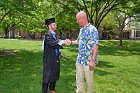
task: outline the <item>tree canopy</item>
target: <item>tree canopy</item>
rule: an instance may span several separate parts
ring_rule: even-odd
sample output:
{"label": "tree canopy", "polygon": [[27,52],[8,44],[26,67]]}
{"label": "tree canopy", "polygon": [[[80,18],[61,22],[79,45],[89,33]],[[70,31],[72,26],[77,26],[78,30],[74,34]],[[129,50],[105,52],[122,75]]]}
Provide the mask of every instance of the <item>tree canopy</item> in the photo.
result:
{"label": "tree canopy", "polygon": [[[105,28],[112,29],[116,23],[115,24],[111,24],[111,19],[109,24],[107,25],[103,25],[107,23],[107,19],[106,17],[112,13],[116,12],[118,16],[124,13],[128,16],[132,15],[136,15],[140,14],[139,11],[140,8],[139,5],[140,0],[0,0],[0,26],[1,30],[0,31],[2,31],[6,34],[10,31],[15,29],[15,28],[21,31],[30,33],[30,35],[34,37],[34,36],[37,32],[41,32],[45,33],[46,26],[44,24],[44,20],[47,18],[56,17],[56,21],[58,24],[58,31],[61,32],[66,32],[77,31],[80,27],[77,25],[75,16],[78,11],[84,10],[87,14],[87,16],[89,20],[92,24],[96,26],[100,33],[100,28],[102,28],[108,30]],[[139,20],[139,17],[137,17],[137,20]],[[112,18],[114,17],[109,17]]]}

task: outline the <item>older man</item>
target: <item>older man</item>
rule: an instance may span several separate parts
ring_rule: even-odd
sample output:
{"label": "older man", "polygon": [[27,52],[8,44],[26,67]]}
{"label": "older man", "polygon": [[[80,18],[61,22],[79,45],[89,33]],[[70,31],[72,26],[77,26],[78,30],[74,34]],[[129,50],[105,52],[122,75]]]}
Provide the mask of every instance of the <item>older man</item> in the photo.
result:
{"label": "older man", "polygon": [[82,12],[77,13],[76,18],[77,22],[82,28],[81,27],[80,32],[77,40],[75,41],[71,41],[71,44],[79,44],[79,52],[77,57],[76,68],[76,79],[77,89],[77,93],[84,93],[84,78],[86,79],[87,85],[87,93],[92,93],[94,92],[93,79],[93,74],[95,67],[95,66],[97,63],[98,44],[98,33],[97,29],[93,25],[89,23],[85,12],[84,11],[80,11]]}

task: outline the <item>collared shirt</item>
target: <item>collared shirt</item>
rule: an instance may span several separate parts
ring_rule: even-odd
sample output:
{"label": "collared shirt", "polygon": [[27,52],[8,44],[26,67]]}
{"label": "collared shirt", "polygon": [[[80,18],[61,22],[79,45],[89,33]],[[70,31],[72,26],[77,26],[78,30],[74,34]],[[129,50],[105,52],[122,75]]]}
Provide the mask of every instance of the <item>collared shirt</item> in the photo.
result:
{"label": "collared shirt", "polygon": [[[62,46],[64,44],[64,40],[61,40],[57,43]],[[49,30],[55,39],[56,39],[56,38],[55,34],[57,34],[53,31]],[[42,48],[43,50],[44,48],[44,41],[43,39]]]}
{"label": "collared shirt", "polygon": [[[55,39],[56,39],[56,33],[53,31],[49,30],[52,34]],[[63,43],[64,45],[64,40],[61,40],[57,43],[62,46]]]}
{"label": "collared shirt", "polygon": [[55,34],[55,32],[50,30],[49,30],[54,36]]}
{"label": "collared shirt", "polygon": [[[80,32],[77,40],[79,43],[79,52],[77,58],[77,62],[81,64],[88,65],[89,63],[93,52],[92,49],[94,45],[94,44],[98,44],[98,41],[99,37],[98,36],[98,32],[96,28],[94,27],[96,26],[94,26],[89,23],[86,27],[80,29]],[[95,63],[96,65],[98,61],[97,62],[97,57],[96,55],[96,60],[94,61]]]}
{"label": "collared shirt", "polygon": [[[56,35],[54,31],[49,30],[53,36],[53,38],[57,39],[56,38]],[[59,56],[59,50],[57,49],[55,49],[56,56]]]}

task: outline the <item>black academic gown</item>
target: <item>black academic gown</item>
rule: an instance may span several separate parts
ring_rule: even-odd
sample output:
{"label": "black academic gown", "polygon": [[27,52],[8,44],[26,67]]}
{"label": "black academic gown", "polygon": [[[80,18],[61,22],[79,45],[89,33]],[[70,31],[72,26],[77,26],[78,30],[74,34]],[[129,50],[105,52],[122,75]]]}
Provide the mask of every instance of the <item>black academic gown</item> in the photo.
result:
{"label": "black academic gown", "polygon": [[[59,56],[56,56],[55,48],[56,50],[56,48],[58,49],[62,49],[63,47],[59,45],[58,44],[59,41],[53,37],[52,33],[49,31],[48,31],[45,36],[44,43],[44,54],[43,58],[44,62],[43,69],[43,83],[54,82],[59,79],[60,69],[60,63]],[[60,51],[59,54],[60,56]]]}

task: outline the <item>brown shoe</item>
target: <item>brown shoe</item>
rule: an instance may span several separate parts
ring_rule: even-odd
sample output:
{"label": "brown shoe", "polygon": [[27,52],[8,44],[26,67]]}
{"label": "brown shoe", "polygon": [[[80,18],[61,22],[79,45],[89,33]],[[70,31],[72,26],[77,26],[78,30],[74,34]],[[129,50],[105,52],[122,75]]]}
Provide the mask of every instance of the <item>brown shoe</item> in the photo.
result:
{"label": "brown shoe", "polygon": [[50,89],[50,93],[58,93],[55,91],[51,91]]}

